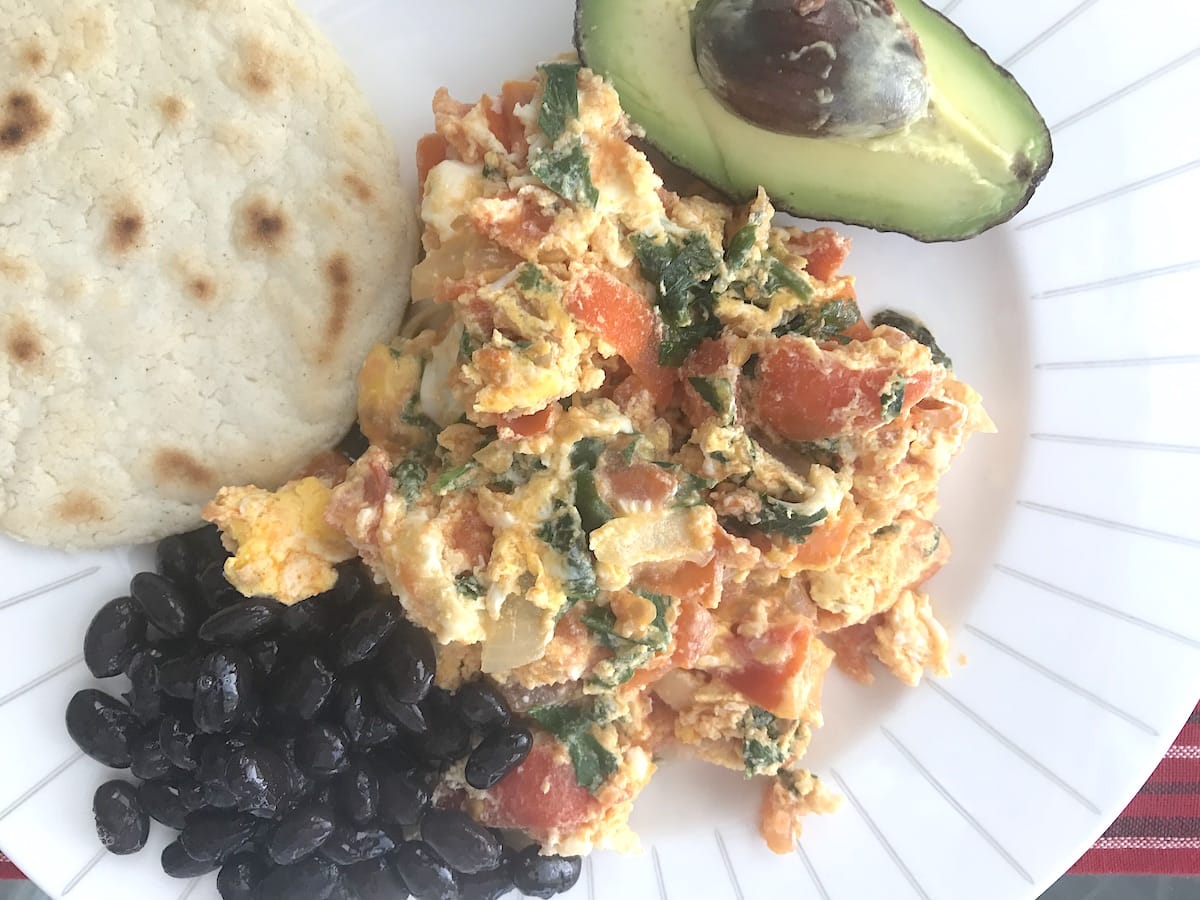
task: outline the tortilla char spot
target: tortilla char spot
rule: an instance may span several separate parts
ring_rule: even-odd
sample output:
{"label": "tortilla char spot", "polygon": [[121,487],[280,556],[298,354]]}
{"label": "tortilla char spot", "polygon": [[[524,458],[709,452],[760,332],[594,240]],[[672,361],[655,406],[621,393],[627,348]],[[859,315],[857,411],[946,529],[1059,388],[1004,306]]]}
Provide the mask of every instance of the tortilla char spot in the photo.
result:
{"label": "tortilla char spot", "polygon": [[34,72],[39,72],[45,67],[49,59],[46,50],[35,40],[30,40],[20,49],[19,58],[26,68]]}
{"label": "tortilla char spot", "polygon": [[239,45],[239,67],[237,77],[238,83],[252,95],[263,96],[272,93],[284,79],[284,61],[280,54],[260,38],[244,38]]}
{"label": "tortilla char spot", "polygon": [[370,186],[361,177],[354,173],[349,173],[342,177],[344,183],[355,197],[364,203],[370,203],[373,198],[373,192]]}
{"label": "tortilla char spot", "polygon": [[178,124],[184,119],[187,109],[187,105],[179,96],[172,95],[162,97],[158,105],[160,112],[165,120],[172,124]]}
{"label": "tortilla char spot", "polygon": [[50,117],[30,91],[18,89],[10,92],[0,103],[0,155],[14,154],[32,143],[48,130]]}
{"label": "tortilla char spot", "polygon": [[205,488],[213,486],[217,479],[214,472],[186,451],[178,448],[160,448],[155,452],[152,463],[154,475],[159,481],[185,485],[191,487]]}
{"label": "tortilla char spot", "polygon": [[261,197],[254,197],[246,204],[241,215],[241,243],[246,249],[277,253],[282,249],[290,231],[290,223],[284,210],[277,204],[272,203]]}
{"label": "tortilla char spot", "polygon": [[146,225],[144,217],[136,207],[126,202],[119,205],[110,218],[106,238],[106,246],[109,251],[119,255],[126,255],[140,245],[145,235]]}
{"label": "tortilla char spot", "polygon": [[53,507],[53,514],[63,522],[74,523],[102,520],[108,518],[101,500],[88,490],[76,488],[70,490]]}
{"label": "tortilla char spot", "polygon": [[0,278],[17,284],[21,284],[27,281],[31,274],[29,266],[21,259],[0,252]]}
{"label": "tortilla char spot", "polygon": [[186,287],[189,294],[194,298],[200,301],[205,302],[212,299],[215,295],[216,291],[216,287],[212,280],[204,276],[197,276],[188,280]]}
{"label": "tortilla char spot", "polygon": [[44,355],[41,338],[31,324],[24,320],[19,320],[10,328],[6,337],[5,346],[7,352],[18,364],[29,366]]}
{"label": "tortilla char spot", "polygon": [[338,253],[329,258],[325,267],[325,275],[330,287],[330,309],[326,329],[326,340],[320,352],[319,360],[323,363],[328,361],[333,350],[344,331],[347,322],[351,300],[353,277],[349,259],[344,253]]}

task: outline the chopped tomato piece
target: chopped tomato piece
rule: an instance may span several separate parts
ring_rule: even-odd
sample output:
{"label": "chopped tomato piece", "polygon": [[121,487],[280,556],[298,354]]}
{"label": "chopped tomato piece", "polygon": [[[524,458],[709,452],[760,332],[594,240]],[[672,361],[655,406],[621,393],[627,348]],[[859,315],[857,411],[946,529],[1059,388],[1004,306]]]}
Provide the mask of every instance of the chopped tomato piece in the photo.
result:
{"label": "chopped tomato piece", "polygon": [[[755,704],[781,717],[796,717],[800,712],[796,707],[796,679],[804,672],[813,632],[800,622],[790,626],[782,625],[770,628],[764,636],[744,643],[742,650],[746,661],[741,668],[717,673],[720,678]],[[785,651],[783,661],[777,664],[766,664],[755,659],[754,649],[759,646],[772,648],[777,652],[781,647]]]}
{"label": "chopped tomato piece", "polygon": [[430,170],[435,166],[448,158],[448,145],[445,139],[439,134],[429,133],[420,138],[417,143],[416,152],[416,161],[419,190],[423,190],[426,179]]}
{"label": "chopped tomato piece", "polygon": [[536,84],[532,81],[505,81],[501,88],[501,106],[507,125],[504,141],[509,150],[519,156],[523,156],[527,148],[524,123],[516,117],[515,106],[531,103],[536,90]]}
{"label": "chopped tomato piece", "polygon": [[[758,371],[759,388],[755,403],[756,418],[787,439],[805,441],[827,439],[883,424],[882,396],[897,373],[895,369],[882,366],[864,369],[852,368],[844,363],[836,351],[828,351],[805,339],[788,336],[780,339],[761,355]],[[901,413],[906,412],[930,391],[933,379],[928,371],[920,371],[907,376]]]}
{"label": "chopped tomato piece", "polygon": [[682,601],[696,603],[708,609],[714,608],[718,603],[724,565],[715,553],[713,558],[703,565],[688,562],[676,563],[659,563],[642,566],[635,577],[637,584],[645,590],[678,598]]}
{"label": "chopped tomato piece", "polygon": [[604,468],[599,482],[607,488],[602,487],[607,501],[611,503],[621,501],[647,502],[655,506],[663,504],[676,486],[676,479],[671,473],[658,466],[648,463],[638,463],[628,467],[618,468]]}
{"label": "chopped tomato piece", "polygon": [[865,320],[860,317],[856,323],[842,333],[851,340],[860,341],[870,340],[872,334],[872,330],[869,324]]}
{"label": "chopped tomato piece", "polygon": [[807,569],[825,568],[837,562],[841,557],[856,524],[861,520],[851,499],[847,497],[838,513],[818,524],[803,542],[795,545],[794,561]]}
{"label": "chopped tomato piece", "polygon": [[850,251],[850,240],[829,228],[820,228],[807,232],[793,232],[786,243],[792,251],[806,258],[806,271],[819,281],[827,281],[837,273]]}
{"label": "chopped tomato piece", "polygon": [[537,834],[556,829],[570,830],[586,820],[598,807],[598,803],[577,781],[572,764],[557,758],[555,741],[540,735],[526,759],[490,790],[489,797],[493,803],[483,811],[488,824],[500,827],[524,828]]}
{"label": "chopped tomato piece", "polygon": [[635,290],[607,273],[592,270],[572,285],[566,300],[567,309],[579,322],[609,343],[625,361],[639,380],[652,394],[660,406],[669,400],[675,374],[658,363],[658,324],[656,316],[647,300]]}
{"label": "chopped tomato piece", "polygon": [[524,438],[532,437],[545,433],[552,425],[562,408],[556,403],[552,403],[541,410],[525,415],[510,417],[503,417],[497,425],[499,439],[508,441]]}
{"label": "chopped tomato piece", "polygon": [[462,553],[472,568],[481,568],[487,565],[490,558],[494,541],[494,537],[491,527],[480,514],[477,503],[473,499],[465,502],[451,515],[447,530],[447,546]]}
{"label": "chopped tomato piece", "polygon": [[503,145],[508,146],[508,120],[502,109],[497,109],[490,96],[484,94],[479,104],[483,107],[491,131]]}

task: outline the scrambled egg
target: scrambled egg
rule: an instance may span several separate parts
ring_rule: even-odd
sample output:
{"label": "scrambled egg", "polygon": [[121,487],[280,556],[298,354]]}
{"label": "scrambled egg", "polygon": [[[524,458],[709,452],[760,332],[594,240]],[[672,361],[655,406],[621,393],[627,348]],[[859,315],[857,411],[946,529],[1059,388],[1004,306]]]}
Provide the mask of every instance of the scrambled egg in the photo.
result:
{"label": "scrambled egg", "polygon": [[488,792],[456,784],[473,815],[492,826],[521,828],[553,853],[635,845],[626,820],[662,746],[675,745],[721,766],[768,778],[759,829],[773,850],[792,847],[802,815],[836,803],[800,762],[820,716],[821,681],[833,661],[867,681],[873,657],[908,684],[944,669],[948,641],[921,586],[947,559],[950,546],[934,523],[937,483],[970,433],[992,428],[976,392],[958,380],[928,331],[896,315],[874,328],[859,314],[853,278],[837,273],[849,243],[833,231],[779,227],[764,192],[740,209],[671,193],[638,149],[611,85],[575,64],[560,61],[474,105],[435,96],[436,133],[420,143],[424,259],[413,272],[413,307],[403,334],[370,353],[360,373],[359,422],[372,445],[333,489],[310,477],[274,492],[225,487],[206,511],[234,550],[227,574],[241,591],[294,601],[329,589],[336,563],[356,553],[439,644],[439,680],[450,689],[481,675],[492,679],[538,732],[531,756]]}
{"label": "scrambled egg", "polygon": [[222,488],[204,510],[204,517],[220,526],[227,548],[236,552],[225,563],[224,572],[230,583],[246,596],[270,596],[290,605],[333,588],[337,575],[334,564],[353,558],[355,552],[340,532],[325,523],[324,516],[332,490],[314,476],[287,483],[274,493],[251,486]]}

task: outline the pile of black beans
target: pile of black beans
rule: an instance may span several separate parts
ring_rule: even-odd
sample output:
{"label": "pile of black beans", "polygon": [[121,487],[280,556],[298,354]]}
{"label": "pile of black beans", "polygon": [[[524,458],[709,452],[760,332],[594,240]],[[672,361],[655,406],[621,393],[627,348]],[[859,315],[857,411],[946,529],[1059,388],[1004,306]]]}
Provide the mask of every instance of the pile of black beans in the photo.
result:
{"label": "pile of black beans", "polygon": [[244,599],[223,577],[225,552],[213,527],[163,540],[157,547],[156,571],[134,575],[128,596],[112,600],[99,610],[85,635],[85,662],[99,679],[126,674],[131,685],[121,699],[96,689],[81,690],[69,703],[65,717],[69,733],[84,752],[109,767],[130,770],[135,781],[113,780],[99,787],[93,800],[98,836],[112,853],[129,854],[144,848],[152,818],[180,833],[161,855],[164,872],[183,879],[219,870],[218,888],[224,900],[379,900],[411,896],[423,900],[494,900],[514,890],[546,898],[573,887],[581,873],[579,857],[542,856],[537,845],[514,849],[500,835],[452,808],[437,808],[432,801],[448,767],[465,759],[466,781],[481,790],[494,785],[525,758],[532,744],[531,731],[512,718],[502,696],[486,681],[471,682],[452,695],[435,686],[435,651],[427,633],[406,621],[395,599],[378,591],[357,562],[343,567],[331,592],[290,607],[269,599]]}

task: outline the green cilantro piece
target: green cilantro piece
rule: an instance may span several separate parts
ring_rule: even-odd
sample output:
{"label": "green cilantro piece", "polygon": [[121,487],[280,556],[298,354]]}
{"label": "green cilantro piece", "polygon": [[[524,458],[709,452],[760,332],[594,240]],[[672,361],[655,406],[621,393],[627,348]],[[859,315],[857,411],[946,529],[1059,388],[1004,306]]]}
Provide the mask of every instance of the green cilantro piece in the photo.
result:
{"label": "green cilantro piece", "polygon": [[884,423],[890,422],[899,416],[902,410],[905,397],[906,381],[902,376],[896,376],[890,381],[881,395],[881,410]]}
{"label": "green cilantro piece", "polygon": [[539,154],[530,165],[531,171],[549,188],[567,200],[592,208],[596,206],[600,196],[591,179],[589,158],[585,152],[580,140],[576,139],[565,147],[548,149]]}
{"label": "green cilantro piece", "polygon": [[781,289],[788,289],[801,300],[811,299],[813,292],[811,287],[807,281],[777,258],[772,256],[769,261],[767,278],[764,284],[764,293],[768,298]]}
{"label": "green cilantro piece", "polygon": [[431,487],[434,494],[443,495],[472,485],[478,475],[479,464],[472,460],[466,463],[445,472],[435,480]]}
{"label": "green cilantro piece", "polygon": [[876,314],[870,319],[873,327],[885,325],[898,329],[931,350],[932,361],[949,369],[953,367],[952,360],[940,347],[929,329],[914,318],[894,310],[887,309]]}
{"label": "green cilantro piece", "polygon": [[728,378],[716,376],[696,376],[689,377],[688,381],[701,397],[726,423],[732,419],[734,403],[733,391],[732,386]]}
{"label": "green cilantro piece", "polygon": [[457,591],[464,596],[473,599],[478,599],[484,595],[484,589],[478,578],[472,572],[464,572],[456,576],[455,583]]}
{"label": "green cilantro piece", "polygon": [[392,468],[389,474],[394,480],[398,493],[410,504],[415,500],[427,480],[428,474],[426,467],[418,460],[414,458],[409,458],[402,461]]}
{"label": "green cilantro piece", "polygon": [[598,593],[595,571],[587,539],[578,510],[573,506],[563,505],[555,517],[542,523],[536,531],[538,538],[561,555],[565,572],[563,587],[568,603],[594,599]]}
{"label": "green cilantro piece", "polygon": [[751,523],[762,532],[770,534],[778,534],[792,541],[801,542],[811,533],[813,528],[827,517],[827,511],[822,509],[812,514],[804,514],[799,511],[797,504],[787,502],[768,495],[761,495],[762,506],[756,521]]}
{"label": "green cilantro piece", "polygon": [[581,66],[577,63],[558,62],[545,64],[538,67],[544,76],[543,96],[538,115],[538,125],[552,142],[558,139],[565,129],[568,122],[579,117],[578,77]]}
{"label": "green cilantro piece", "polygon": [[619,758],[600,744],[590,731],[590,727],[595,721],[593,709],[579,705],[544,705],[532,708],[529,712],[530,716],[564,744],[572,761],[577,783],[594,793],[600,789],[609,776],[616,772],[620,764]]}

